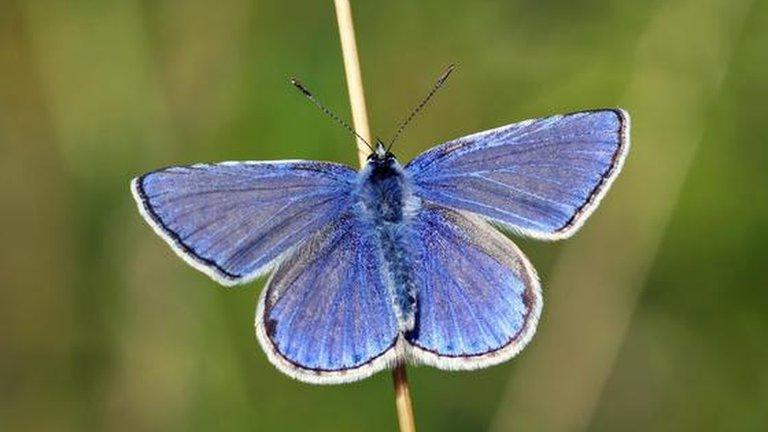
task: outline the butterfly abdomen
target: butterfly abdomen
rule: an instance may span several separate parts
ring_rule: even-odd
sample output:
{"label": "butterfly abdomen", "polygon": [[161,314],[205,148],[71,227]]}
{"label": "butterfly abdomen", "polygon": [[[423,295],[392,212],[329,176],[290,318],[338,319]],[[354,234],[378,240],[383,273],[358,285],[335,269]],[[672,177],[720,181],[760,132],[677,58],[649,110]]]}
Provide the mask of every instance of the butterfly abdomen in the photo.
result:
{"label": "butterfly abdomen", "polygon": [[416,301],[416,289],[413,257],[409,252],[408,248],[410,231],[407,227],[401,226],[383,225],[376,230],[380,241],[385,269],[391,289],[391,299],[399,324],[400,330],[404,332],[410,332],[415,327]]}
{"label": "butterfly abdomen", "polygon": [[390,290],[391,301],[402,332],[406,332],[414,329],[416,305],[416,290],[413,257],[409,250],[408,245],[412,234],[409,228],[410,219],[417,210],[417,199],[412,195],[409,181],[404,174],[402,168],[394,158],[382,158],[372,160],[361,173],[358,199],[361,216],[369,222],[380,248],[385,274]]}

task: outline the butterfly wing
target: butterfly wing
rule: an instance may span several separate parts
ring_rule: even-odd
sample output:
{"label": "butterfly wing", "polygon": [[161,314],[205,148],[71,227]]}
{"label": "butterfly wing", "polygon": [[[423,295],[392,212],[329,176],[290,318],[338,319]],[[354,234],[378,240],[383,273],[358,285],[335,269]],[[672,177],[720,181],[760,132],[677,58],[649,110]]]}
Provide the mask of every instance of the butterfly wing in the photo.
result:
{"label": "butterfly wing", "polygon": [[431,202],[479,214],[515,231],[535,238],[553,240],[570,237],[579,228],[595,208],[619,172],[629,148],[629,118],[626,112],[616,109],[583,112],[525,121],[454,140],[425,152],[407,165],[406,170],[413,179],[416,194]]}
{"label": "butterfly wing", "polygon": [[523,253],[507,238],[479,217],[468,213],[436,206],[427,206],[414,218],[415,252],[420,258],[416,272],[418,284],[416,324],[414,330],[405,336],[410,345],[410,356],[417,362],[449,370],[482,368],[505,361],[517,354],[527,343],[534,334],[542,306],[540,287],[535,271]]}
{"label": "butterfly wing", "polygon": [[355,171],[343,165],[302,161],[277,161],[273,162],[230,162],[167,168],[146,174],[132,181],[132,190],[140,211],[150,225],[186,261],[224,285],[244,283],[261,275],[289,249],[307,238],[339,215],[351,205],[350,193],[357,176]]}
{"label": "butterfly wing", "polygon": [[283,372],[297,379],[317,384],[332,384],[359,380],[391,365],[396,359],[395,345],[398,338],[398,325],[383,272],[383,266],[374,228],[353,215],[347,214],[332,222],[300,247],[278,267],[262,293],[256,315],[256,334],[271,362]]}

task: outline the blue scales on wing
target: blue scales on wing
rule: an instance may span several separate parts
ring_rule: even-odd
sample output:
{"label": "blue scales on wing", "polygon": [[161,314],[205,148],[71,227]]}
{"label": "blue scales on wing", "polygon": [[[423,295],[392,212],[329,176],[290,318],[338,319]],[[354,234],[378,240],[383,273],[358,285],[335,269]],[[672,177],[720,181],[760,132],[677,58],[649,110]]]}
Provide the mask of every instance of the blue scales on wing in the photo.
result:
{"label": "blue scales on wing", "polygon": [[414,243],[414,254],[420,257],[415,273],[418,287],[416,326],[406,337],[412,346],[412,355],[417,361],[445,369],[472,369],[498,363],[512,357],[524,347],[535,330],[542,303],[538,279],[533,268],[519,249],[508,239],[479,217],[463,212],[436,206],[427,206],[413,219]]}
{"label": "blue scales on wing", "polygon": [[279,265],[262,294],[256,316],[256,325],[258,338],[273,363],[284,372],[300,380],[316,383],[337,383],[361,379],[392,364],[395,360],[395,344],[399,333],[398,322],[391,301],[391,293],[385,280],[380,248],[373,226],[355,215],[346,214],[329,224],[301,246],[287,259]]}
{"label": "blue scales on wing", "polygon": [[288,251],[348,209],[351,204],[350,192],[358,175],[355,171],[343,165],[320,162],[294,161],[240,162],[173,167],[155,171],[137,178],[132,183],[133,192],[142,213],[155,230],[187,261],[222,284],[231,285],[247,282],[260,275]]}
{"label": "blue scales on wing", "polygon": [[596,206],[619,171],[629,146],[628,136],[629,118],[623,110],[598,110],[549,117],[517,123],[454,140],[425,152],[405,167],[414,184],[414,193],[430,202],[479,214],[515,231],[537,238],[554,240],[568,237],[576,231]]}

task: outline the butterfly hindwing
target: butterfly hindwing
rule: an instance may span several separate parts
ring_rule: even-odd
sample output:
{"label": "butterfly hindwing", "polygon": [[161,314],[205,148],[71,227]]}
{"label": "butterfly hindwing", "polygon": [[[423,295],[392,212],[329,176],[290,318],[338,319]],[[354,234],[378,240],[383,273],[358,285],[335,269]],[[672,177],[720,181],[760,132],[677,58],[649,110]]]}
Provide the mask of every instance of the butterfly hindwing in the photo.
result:
{"label": "butterfly hindwing", "polygon": [[454,140],[423,153],[405,167],[414,182],[415,193],[430,202],[479,214],[517,232],[536,238],[554,240],[568,237],[576,231],[595,208],[620,170],[629,147],[629,116],[621,109],[580,112],[521,122]]}
{"label": "butterfly hindwing", "polygon": [[413,220],[415,254],[420,257],[416,271],[418,289],[416,327],[405,337],[411,345],[411,356],[418,362],[444,369],[473,369],[499,363],[517,354],[527,343],[534,333],[542,305],[540,287],[535,271],[521,251],[508,239],[479,217],[463,212],[435,206],[427,206]]}
{"label": "butterfly hindwing", "polygon": [[397,321],[391,300],[391,293],[384,276],[379,245],[376,240],[374,227],[352,214],[347,214],[330,223],[301,246],[279,265],[262,293],[256,316],[256,330],[258,338],[273,364],[286,374],[303,381],[321,384],[341,383],[362,379],[396,362],[396,343],[399,333]]}
{"label": "butterfly hindwing", "polygon": [[246,282],[262,274],[292,247],[304,240],[351,206],[351,192],[358,173],[343,165],[320,162],[296,161],[278,161],[273,162],[230,162],[167,168],[149,173],[133,180],[132,189],[141,213],[152,227],[189,263],[224,285],[233,285]]}

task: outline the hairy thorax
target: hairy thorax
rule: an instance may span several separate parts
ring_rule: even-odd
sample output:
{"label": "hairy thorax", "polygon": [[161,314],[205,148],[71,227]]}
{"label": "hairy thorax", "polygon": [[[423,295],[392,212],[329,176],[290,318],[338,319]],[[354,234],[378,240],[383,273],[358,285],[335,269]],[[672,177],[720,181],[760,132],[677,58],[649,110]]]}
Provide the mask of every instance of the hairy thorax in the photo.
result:
{"label": "hairy thorax", "polygon": [[409,180],[399,163],[392,157],[371,159],[366,167],[361,173],[358,195],[358,205],[364,219],[368,221],[377,238],[394,308],[402,331],[407,332],[412,330],[414,326],[416,305],[416,284],[414,278],[414,253],[412,247],[414,234],[410,228],[410,221],[418,212],[420,205],[418,198],[412,194]]}

